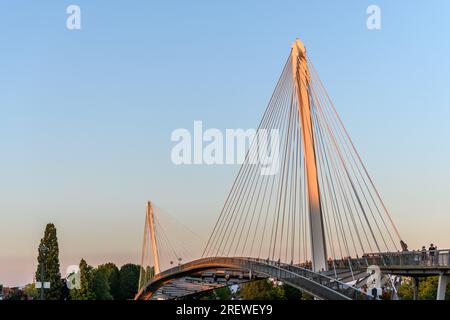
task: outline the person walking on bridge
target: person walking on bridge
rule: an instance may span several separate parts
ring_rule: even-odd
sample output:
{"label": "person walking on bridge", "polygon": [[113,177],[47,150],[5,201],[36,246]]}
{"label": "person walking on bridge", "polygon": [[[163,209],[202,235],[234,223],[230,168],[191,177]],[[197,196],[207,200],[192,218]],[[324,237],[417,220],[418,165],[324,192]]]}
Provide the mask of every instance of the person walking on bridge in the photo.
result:
{"label": "person walking on bridge", "polygon": [[422,246],[421,253],[421,260],[422,264],[426,264],[427,256],[427,251],[425,246]]}
{"label": "person walking on bridge", "polygon": [[433,243],[431,243],[429,249],[429,255],[430,261],[430,265],[433,265],[434,263],[435,252],[436,248],[435,248]]}

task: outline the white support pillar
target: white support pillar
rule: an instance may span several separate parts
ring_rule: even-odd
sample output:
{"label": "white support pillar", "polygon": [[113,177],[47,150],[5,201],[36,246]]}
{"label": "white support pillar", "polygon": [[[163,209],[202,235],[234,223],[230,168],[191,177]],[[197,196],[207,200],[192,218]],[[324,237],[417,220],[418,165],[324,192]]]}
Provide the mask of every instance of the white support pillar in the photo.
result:
{"label": "white support pillar", "polygon": [[302,42],[297,39],[293,45],[291,52],[293,79],[297,94],[297,101],[299,121],[302,134],[302,139],[305,161],[305,166],[307,185],[310,231],[312,259],[312,270],[316,272],[328,269],[326,248],[319,188],[317,166],[315,154],[312,114],[308,90],[310,83],[310,77],[306,57],[306,50]]}
{"label": "white support pillar", "polygon": [[446,286],[447,288],[448,280],[449,277],[450,276],[441,274],[439,277],[437,292],[437,300],[445,300]]}
{"label": "white support pillar", "polygon": [[147,218],[149,225],[150,236],[151,246],[154,262],[154,269],[155,275],[160,273],[159,257],[158,254],[156,236],[155,232],[154,213],[152,203],[148,200],[147,207]]}

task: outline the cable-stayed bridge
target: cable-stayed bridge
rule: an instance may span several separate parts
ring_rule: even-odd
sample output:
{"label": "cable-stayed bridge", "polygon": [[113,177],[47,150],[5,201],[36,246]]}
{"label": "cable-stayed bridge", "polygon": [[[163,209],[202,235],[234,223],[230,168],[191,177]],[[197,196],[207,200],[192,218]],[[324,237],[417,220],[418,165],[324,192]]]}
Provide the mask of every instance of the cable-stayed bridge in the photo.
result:
{"label": "cable-stayed bridge", "polygon": [[[141,265],[149,267],[142,270],[137,299],[180,298],[222,286],[267,278],[273,278],[314,295],[317,299],[365,299],[366,292],[362,289],[373,276],[366,269],[377,271],[375,266],[388,275],[409,275],[415,278],[426,275],[440,275],[438,294],[439,299],[443,297],[449,273],[449,251],[417,252],[409,251],[357,151],[300,40],[296,40],[292,47],[277,84],[259,125],[258,129],[202,253],[185,263],[176,252],[165,268],[161,268],[160,246],[165,245],[175,252],[169,237],[158,224],[158,215],[153,205],[148,202]],[[271,152],[270,171],[261,172],[260,156]],[[395,281],[393,276],[387,277],[395,293]]]}

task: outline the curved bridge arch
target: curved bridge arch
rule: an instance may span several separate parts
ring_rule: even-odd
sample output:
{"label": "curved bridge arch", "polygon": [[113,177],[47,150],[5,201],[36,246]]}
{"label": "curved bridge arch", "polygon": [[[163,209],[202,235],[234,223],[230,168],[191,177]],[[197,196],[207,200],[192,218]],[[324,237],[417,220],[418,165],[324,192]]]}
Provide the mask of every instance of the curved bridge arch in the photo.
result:
{"label": "curved bridge arch", "polygon": [[344,300],[356,299],[364,294],[358,289],[338,280],[319,273],[296,266],[265,260],[250,258],[239,258],[215,257],[213,258],[204,258],[169,269],[154,276],[136,295],[135,299],[150,300],[155,292],[164,285],[182,277],[203,271],[214,270],[238,270],[247,271],[259,278],[275,278],[291,286],[309,293],[319,299]]}

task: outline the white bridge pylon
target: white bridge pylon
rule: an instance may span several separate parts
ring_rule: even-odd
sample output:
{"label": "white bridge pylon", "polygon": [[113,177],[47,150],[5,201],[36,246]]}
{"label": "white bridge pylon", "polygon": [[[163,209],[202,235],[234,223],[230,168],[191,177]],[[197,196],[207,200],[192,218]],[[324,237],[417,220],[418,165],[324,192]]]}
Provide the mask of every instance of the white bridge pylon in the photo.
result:
{"label": "white bridge pylon", "polygon": [[277,149],[268,151],[278,153],[279,170],[273,175],[260,175],[259,166],[251,161],[261,149],[268,150],[257,138],[253,140],[242,165],[228,195],[203,253],[203,257],[249,257],[306,266],[316,272],[327,271],[336,260],[346,260],[372,253],[397,251],[406,247],[375,186],[365,167],[311,61],[302,42],[297,39],[292,45],[290,53],[258,127],[257,134],[275,130],[278,134]]}
{"label": "white bridge pylon", "polygon": [[150,233],[151,247],[152,252],[154,261],[154,271],[155,275],[160,273],[160,268],[158,250],[156,236],[155,223],[154,212],[152,204],[149,200],[147,203],[146,212],[146,226],[148,223],[148,228]]}
{"label": "white bridge pylon", "polygon": [[312,270],[317,271],[327,270],[327,254],[326,250],[322,211],[320,199],[317,166],[314,148],[313,126],[312,112],[309,98],[308,89],[310,85],[310,75],[307,63],[306,54],[306,50],[302,42],[297,39],[292,47],[291,53],[293,80],[295,85],[299,120],[301,124],[302,136],[302,144],[304,152],[309,212],[310,233]]}
{"label": "white bridge pylon", "polygon": [[[159,274],[161,270],[160,267],[159,253],[156,232],[156,223],[154,213],[154,209],[151,201],[148,201],[146,205],[146,210],[143,239],[141,255],[141,267],[139,281],[139,289],[146,284],[155,274]],[[148,249],[148,245],[150,245],[151,254]]]}
{"label": "white bridge pylon", "polygon": [[[261,175],[259,166],[250,161],[261,146],[253,140],[200,258],[177,253],[173,248],[198,248],[187,243],[193,236],[184,237],[178,232],[165,233],[158,218],[163,217],[151,202],[147,202],[139,291],[135,299],[148,299],[167,284],[173,288],[182,287],[182,278],[197,278],[204,282],[203,273],[231,271],[248,271],[261,277],[280,277],[288,284],[308,292],[321,299],[350,298],[361,298],[361,289],[367,276],[367,267],[373,265],[390,274],[421,277],[425,274],[440,274],[438,298],[443,298],[448,280],[447,275],[450,249],[431,253],[425,261],[422,252],[409,251],[359,155],[300,40],[296,39],[257,130],[279,130],[280,168],[274,175]],[[183,239],[180,247],[170,244],[178,237]],[[167,251],[172,254],[167,261]],[[179,264],[173,269],[173,261]]]}
{"label": "white bridge pylon", "polygon": [[200,257],[202,248],[204,247],[204,241],[195,233],[167,212],[160,208],[152,201],[147,201],[146,206],[144,230],[141,255],[141,268],[139,284],[140,287],[146,283],[154,276],[185,261],[190,261]]}

